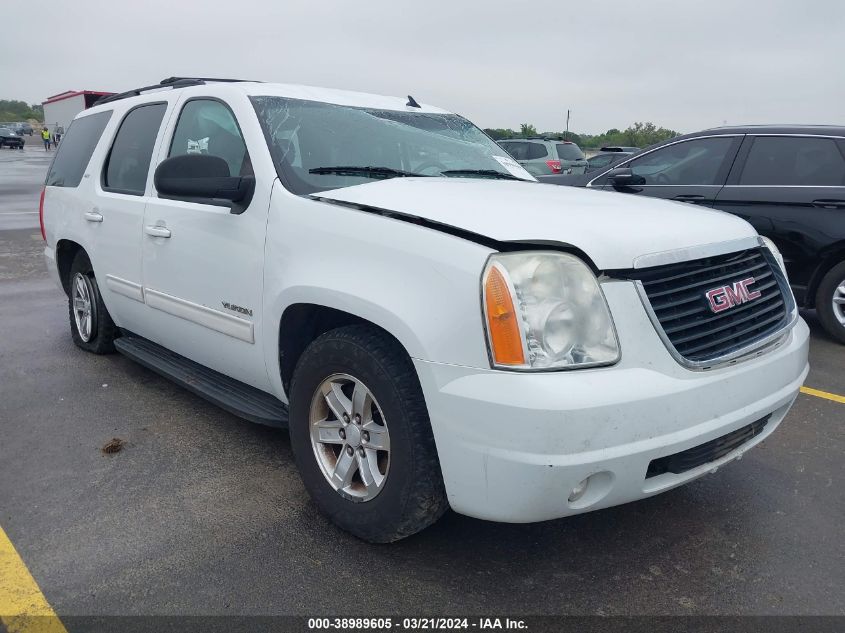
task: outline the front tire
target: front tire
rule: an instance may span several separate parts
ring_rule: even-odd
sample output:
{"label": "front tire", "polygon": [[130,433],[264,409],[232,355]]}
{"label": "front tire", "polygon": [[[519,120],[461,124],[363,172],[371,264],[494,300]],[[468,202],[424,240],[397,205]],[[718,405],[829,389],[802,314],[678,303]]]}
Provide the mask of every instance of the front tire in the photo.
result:
{"label": "front tire", "polygon": [[834,338],[841,343],[845,344],[845,262],[840,262],[825,275],[820,283],[816,293],[815,304],[819,318],[825,330]]}
{"label": "front tire", "polygon": [[70,325],[73,342],[82,349],[97,354],[105,354],[115,352],[114,341],[119,335],[119,331],[113,322],[102,299],[96,278],[88,256],[83,252],[79,252],[75,257],[70,269],[68,284],[68,300]]}
{"label": "front tire", "polygon": [[306,488],[320,511],[343,529],[366,541],[377,543],[392,542],[411,535],[434,523],[448,507],[428,413],[415,369],[407,353],[396,340],[374,326],[354,325],[326,332],[310,344],[296,366],[290,388],[290,437],[295,460]]}

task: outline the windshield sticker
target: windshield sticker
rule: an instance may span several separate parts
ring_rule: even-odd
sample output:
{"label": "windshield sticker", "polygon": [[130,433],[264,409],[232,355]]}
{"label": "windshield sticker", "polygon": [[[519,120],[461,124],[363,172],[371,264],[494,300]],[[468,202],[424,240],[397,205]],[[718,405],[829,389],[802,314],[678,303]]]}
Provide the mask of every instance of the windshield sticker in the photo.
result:
{"label": "windshield sticker", "polygon": [[517,162],[513,158],[504,156],[493,155],[492,157],[510,173],[516,177],[526,180],[536,181],[536,179]]}

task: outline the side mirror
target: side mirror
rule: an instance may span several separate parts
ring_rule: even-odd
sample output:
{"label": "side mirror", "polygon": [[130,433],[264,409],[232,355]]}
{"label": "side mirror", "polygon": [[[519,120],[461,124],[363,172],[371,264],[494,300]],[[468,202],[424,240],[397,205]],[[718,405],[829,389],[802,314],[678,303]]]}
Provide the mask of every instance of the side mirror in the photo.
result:
{"label": "side mirror", "polygon": [[221,157],[202,154],[188,154],[169,158],[161,162],[156,169],[154,175],[155,186],[160,196],[165,198],[231,207],[233,213],[242,213],[250,203],[256,180],[251,176],[230,176],[228,164]]}
{"label": "side mirror", "polygon": [[624,189],[643,185],[647,182],[643,176],[635,175],[630,168],[614,168],[608,174],[608,183],[616,189]]}

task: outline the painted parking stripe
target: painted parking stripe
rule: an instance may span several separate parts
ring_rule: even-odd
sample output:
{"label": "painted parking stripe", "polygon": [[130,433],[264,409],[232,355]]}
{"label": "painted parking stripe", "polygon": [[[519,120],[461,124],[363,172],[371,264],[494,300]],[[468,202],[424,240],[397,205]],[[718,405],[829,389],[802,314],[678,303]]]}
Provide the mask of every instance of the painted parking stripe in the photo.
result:
{"label": "painted parking stripe", "polygon": [[0,526],[0,621],[9,633],[67,633],[65,628],[49,604],[3,529]]}
{"label": "painted parking stripe", "polygon": [[800,391],[805,394],[845,404],[845,396],[840,395],[811,388],[801,386]]}

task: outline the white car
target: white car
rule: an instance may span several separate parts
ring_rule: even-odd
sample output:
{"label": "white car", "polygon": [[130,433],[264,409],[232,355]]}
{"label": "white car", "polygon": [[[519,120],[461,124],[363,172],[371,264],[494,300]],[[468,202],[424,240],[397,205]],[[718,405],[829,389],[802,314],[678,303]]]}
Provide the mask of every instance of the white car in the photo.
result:
{"label": "white car", "polygon": [[807,373],[808,328],[798,316],[778,252],[744,221],[726,214],[663,201],[539,184],[467,119],[413,100],[290,85],[177,78],[110,98],[77,116],[56,154],[42,197],[41,212],[48,267],[68,296],[72,340],[83,349],[102,354],[115,349],[243,418],[289,428],[294,457],[306,487],[320,509],[341,527],[368,541],[388,542],[413,534],[434,522],[448,507],[470,516],[505,522],[543,521],[641,499],[686,483],[738,457],[773,432],[785,417]]}

